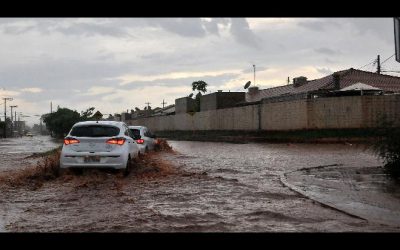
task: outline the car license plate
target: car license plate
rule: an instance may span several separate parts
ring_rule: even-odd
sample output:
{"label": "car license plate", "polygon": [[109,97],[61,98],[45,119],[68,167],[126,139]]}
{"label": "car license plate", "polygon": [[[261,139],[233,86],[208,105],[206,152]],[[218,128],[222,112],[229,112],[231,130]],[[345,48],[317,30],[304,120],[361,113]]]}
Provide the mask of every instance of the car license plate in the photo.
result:
{"label": "car license plate", "polygon": [[87,163],[100,162],[100,156],[88,156],[84,157],[84,162]]}

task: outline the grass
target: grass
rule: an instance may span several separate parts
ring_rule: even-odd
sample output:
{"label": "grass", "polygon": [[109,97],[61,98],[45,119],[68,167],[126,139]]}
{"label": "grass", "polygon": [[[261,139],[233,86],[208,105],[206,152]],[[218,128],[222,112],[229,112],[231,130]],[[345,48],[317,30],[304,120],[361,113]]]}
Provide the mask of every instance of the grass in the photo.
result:
{"label": "grass", "polygon": [[49,156],[61,151],[62,147],[62,145],[58,147],[47,151],[38,153],[34,153],[31,155],[25,158],[36,158],[40,157]]}
{"label": "grass", "polygon": [[377,156],[384,160],[384,164],[385,172],[390,176],[400,181],[400,127],[394,125],[394,121],[388,121],[386,117],[382,117],[379,123],[379,127],[375,130],[376,138],[377,139],[372,142],[371,146]]}

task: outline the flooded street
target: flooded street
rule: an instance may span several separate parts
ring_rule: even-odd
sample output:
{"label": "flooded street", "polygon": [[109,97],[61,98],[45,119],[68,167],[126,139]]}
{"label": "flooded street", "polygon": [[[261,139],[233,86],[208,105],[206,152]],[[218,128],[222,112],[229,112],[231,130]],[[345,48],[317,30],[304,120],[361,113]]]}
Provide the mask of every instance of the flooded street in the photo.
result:
{"label": "flooded street", "polygon": [[[70,232],[94,231],[131,232],[199,232],[237,232],[241,231],[260,232],[321,232],[332,231],[336,232],[359,231],[400,231],[400,227],[362,219],[322,205],[292,190],[283,184],[281,180],[282,174],[304,168],[333,165],[344,165],[350,169],[359,167],[372,168],[382,165],[374,155],[362,147],[348,144],[277,144],[255,143],[242,144],[207,142],[168,141],[174,151],[153,152],[141,161],[129,176],[125,177],[112,171],[89,170],[80,175],[68,173],[54,179],[45,181],[39,185],[2,186],[0,196],[0,231],[24,231],[45,232],[49,231]],[[8,160],[9,164],[4,169],[23,167],[15,155]],[[7,158],[3,153],[13,155],[2,146],[2,157]],[[57,144],[43,142],[49,149]],[[290,180],[299,182],[299,178],[290,175]]]}
{"label": "flooded street", "polygon": [[32,159],[25,158],[33,154],[47,151],[55,148],[61,145],[63,143],[55,140],[48,136],[38,136],[30,137],[24,136],[24,137],[0,139],[0,173],[3,172],[24,166],[32,162]]}

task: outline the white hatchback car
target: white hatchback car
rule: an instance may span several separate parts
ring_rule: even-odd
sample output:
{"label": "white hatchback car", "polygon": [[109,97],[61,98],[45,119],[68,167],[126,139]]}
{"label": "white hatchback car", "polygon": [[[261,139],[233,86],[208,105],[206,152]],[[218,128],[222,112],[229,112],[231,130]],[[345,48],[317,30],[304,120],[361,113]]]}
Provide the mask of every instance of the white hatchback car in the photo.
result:
{"label": "white hatchback car", "polygon": [[140,151],[141,153],[145,153],[149,151],[150,150],[154,150],[154,149],[158,142],[155,135],[146,127],[144,126],[129,126],[129,128],[136,142],[139,146]]}
{"label": "white hatchback car", "polygon": [[139,157],[139,148],[130,131],[126,124],[122,122],[110,121],[86,121],[76,123],[72,128],[68,135],[65,137],[60,160],[60,168],[89,168],[93,167],[100,168],[105,168],[124,169],[124,174],[128,174],[132,165],[132,159]]}

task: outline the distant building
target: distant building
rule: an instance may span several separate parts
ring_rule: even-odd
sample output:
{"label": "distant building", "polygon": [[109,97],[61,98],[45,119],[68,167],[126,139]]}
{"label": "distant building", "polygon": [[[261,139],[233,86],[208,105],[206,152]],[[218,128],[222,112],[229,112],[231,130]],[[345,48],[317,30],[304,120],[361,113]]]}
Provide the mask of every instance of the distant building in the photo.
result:
{"label": "distant building", "polygon": [[245,101],[245,92],[225,92],[219,91],[217,92],[201,96],[200,101],[200,111],[214,110],[219,109],[234,107],[239,103],[241,103]]}
{"label": "distant building", "polygon": [[194,99],[190,97],[183,97],[181,98],[175,99],[175,111],[177,114],[180,113],[194,112],[195,110],[196,103],[195,99]]}
{"label": "distant building", "polygon": [[133,109],[129,112],[124,112],[120,114],[120,120],[122,121],[126,121],[138,118],[148,117],[153,116],[168,115],[175,114],[175,105],[170,105],[163,108],[157,107],[155,109],[147,108],[147,107],[143,110],[138,109],[134,110]]}
{"label": "distant building", "polygon": [[172,104],[170,105],[169,105],[163,108],[158,108],[154,109],[154,112],[152,116],[169,115],[174,115],[175,113],[175,109],[176,105]]}
{"label": "distant building", "polygon": [[[285,85],[266,89],[258,89],[258,87],[251,87],[246,94],[246,102],[257,102],[266,99],[286,100],[307,98],[313,95],[345,95],[343,89],[345,90],[351,86],[357,84],[356,86],[362,86],[369,93],[380,91],[382,94],[391,93],[400,93],[400,77],[393,76],[358,70],[351,68],[346,70],[336,72],[332,74],[322,78],[310,80],[303,76],[294,78],[292,84]],[[353,93],[357,92],[363,94],[362,90],[355,87]]]}

